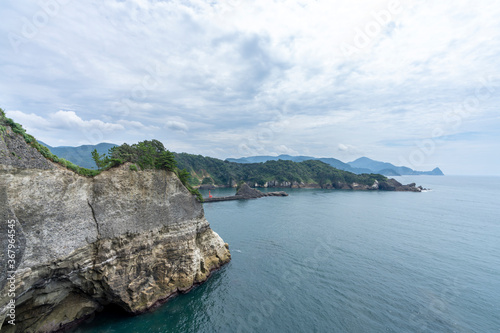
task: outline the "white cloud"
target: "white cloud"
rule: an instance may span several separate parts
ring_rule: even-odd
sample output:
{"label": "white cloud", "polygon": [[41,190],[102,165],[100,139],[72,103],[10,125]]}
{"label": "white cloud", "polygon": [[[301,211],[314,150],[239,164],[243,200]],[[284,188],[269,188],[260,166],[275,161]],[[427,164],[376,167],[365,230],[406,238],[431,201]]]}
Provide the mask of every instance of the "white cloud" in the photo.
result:
{"label": "white cloud", "polygon": [[190,129],[188,127],[185,123],[178,121],[167,121],[166,126],[168,128],[175,131],[182,131],[186,132]]}
{"label": "white cloud", "polygon": [[299,152],[293,149],[288,147],[285,145],[280,145],[275,148],[277,153],[280,154],[296,155],[300,154],[299,153]]}
{"label": "white cloud", "polygon": [[[147,137],[153,132],[161,128],[157,126],[147,126],[138,121],[118,120],[117,123],[110,122],[106,122],[96,119],[84,120],[73,111],[65,111],[61,110],[43,117],[33,113],[29,114],[20,111],[6,111],[6,115],[15,121],[22,124],[27,131],[43,141],[47,141],[54,142],[59,132],[72,139],[66,141],[65,145],[72,144],[93,144],[98,143],[105,139],[109,141],[112,136],[118,133],[122,135],[126,133],[130,134],[135,133],[139,133],[139,138],[142,132]],[[65,142],[58,138],[56,142]],[[128,137],[125,134],[124,138]]]}
{"label": "white cloud", "polygon": [[140,122],[136,121],[130,121],[121,119],[117,121],[118,124],[128,129],[142,131],[153,130],[157,130],[161,128],[157,126],[146,126]]}
{"label": "white cloud", "polygon": [[[496,93],[480,102],[473,112],[463,118],[459,128],[447,128],[451,133],[470,130],[478,120],[489,118],[497,128],[500,120],[494,117],[499,101],[500,59],[500,6],[496,0],[425,1],[401,2],[400,10],[391,14],[388,22],[379,23],[373,14],[388,12],[390,0],[346,1],[335,0],[225,1],[164,1],[130,0],[105,2],[94,0],[68,2],[30,37],[22,36],[27,24],[41,8],[36,0],[22,3],[8,2],[2,4],[0,33],[5,36],[15,34],[21,38],[15,50],[7,38],[0,39],[0,73],[11,79],[0,82],[2,107],[11,110],[12,117],[38,133],[68,142],[87,140],[83,133],[100,132],[108,141],[141,140],[152,137],[174,143],[181,149],[200,149],[192,153],[212,152],[223,158],[240,154],[243,145],[255,152],[277,152],[279,147],[292,147],[297,153],[328,157],[334,153],[357,154],[364,152],[395,162],[403,150],[383,143],[401,140],[418,140],[429,136],[437,126],[446,127],[443,115],[473,95],[482,79],[489,78]],[[360,33],[367,35],[367,29],[376,25],[381,29],[368,38],[368,44],[347,57],[342,52],[340,45],[354,45]],[[339,150],[342,144],[356,149]],[[101,137],[92,135],[92,141]]]}
{"label": "white cloud", "polygon": [[348,146],[340,143],[338,145],[338,149],[341,151],[346,151],[350,148]]}
{"label": "white cloud", "polygon": [[111,123],[107,123],[97,119],[93,119],[86,121],[81,118],[73,111],[64,111],[60,110],[50,115],[49,126],[56,128],[69,128],[77,130],[86,130],[91,129],[103,131],[116,131],[125,129],[123,125]]}
{"label": "white cloud", "polygon": [[27,114],[21,111],[11,110],[6,110],[6,116],[13,119],[16,122],[22,124],[24,128],[28,130],[35,129],[40,129],[49,127],[50,123],[44,118],[37,115],[33,113]]}

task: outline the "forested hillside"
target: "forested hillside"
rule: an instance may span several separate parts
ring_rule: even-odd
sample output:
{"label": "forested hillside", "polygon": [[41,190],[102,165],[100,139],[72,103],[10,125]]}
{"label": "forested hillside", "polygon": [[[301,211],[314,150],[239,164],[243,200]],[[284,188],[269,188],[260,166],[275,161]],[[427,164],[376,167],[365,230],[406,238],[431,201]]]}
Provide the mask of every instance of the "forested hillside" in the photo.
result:
{"label": "forested hillside", "polygon": [[275,182],[282,183],[286,182],[293,183],[317,184],[323,187],[329,183],[333,187],[342,187],[342,184],[349,184],[356,183],[366,185],[371,185],[376,181],[385,181],[387,178],[381,175],[375,174],[363,174],[359,175],[334,168],[323,162],[316,160],[297,162],[283,160],[273,161],[268,161],[264,163],[255,163],[243,164],[219,160],[214,158],[206,157],[184,153],[174,153],[177,164],[180,169],[185,169],[191,173],[194,185],[200,184],[233,185],[239,181],[243,181],[262,186],[270,182]]}

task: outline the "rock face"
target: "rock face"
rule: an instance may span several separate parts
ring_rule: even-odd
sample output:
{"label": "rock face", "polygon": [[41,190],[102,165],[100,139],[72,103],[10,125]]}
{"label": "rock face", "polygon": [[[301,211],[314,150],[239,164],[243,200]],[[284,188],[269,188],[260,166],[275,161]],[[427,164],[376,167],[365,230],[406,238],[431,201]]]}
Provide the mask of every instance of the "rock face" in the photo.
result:
{"label": "rock face", "polygon": [[389,179],[386,181],[378,183],[378,187],[380,190],[395,191],[404,191],[417,192],[421,192],[424,188],[420,187],[422,186],[417,187],[415,183],[407,184],[409,185],[404,185],[400,183],[394,179]]}
{"label": "rock face", "polygon": [[256,189],[252,188],[245,183],[240,186],[237,192],[234,196],[219,197],[209,198],[204,198],[205,202],[228,201],[233,200],[239,200],[254,199],[263,197],[276,196],[288,196],[287,192],[282,191],[276,192],[270,192],[264,193]]}
{"label": "rock face", "polygon": [[[272,181],[265,183],[263,187],[255,183],[255,187],[262,187],[269,188],[274,187],[297,188],[337,189],[346,190],[371,190],[394,191],[399,191],[420,192],[425,189],[420,186],[416,187],[415,183],[404,185],[392,178],[380,182],[376,180],[372,185],[361,184],[355,183],[337,182],[320,184],[292,182],[285,182]],[[268,196],[274,193],[283,193],[281,192],[269,192],[265,194]]]}
{"label": "rock face", "polygon": [[246,199],[257,198],[264,197],[265,195],[261,191],[252,188],[245,183],[241,185],[236,194],[236,196],[240,196]]}
{"label": "rock face", "polygon": [[[107,171],[93,178],[82,177],[45,159],[19,136],[8,129],[6,133],[0,133],[0,214],[1,222],[0,291],[0,327],[2,332],[51,332],[82,319],[109,304],[116,304],[129,313],[140,313],[178,292],[184,292],[207,279],[211,272],[231,260],[228,246],[210,227],[204,216],[203,208],[173,173],[161,170],[141,171],[130,171],[127,164]],[[9,269],[8,254],[7,221],[15,223],[15,267]],[[15,300],[15,326],[9,325],[9,301]],[[12,281],[15,285],[15,297],[7,296]],[[7,280],[7,271],[14,271],[15,280]]]}

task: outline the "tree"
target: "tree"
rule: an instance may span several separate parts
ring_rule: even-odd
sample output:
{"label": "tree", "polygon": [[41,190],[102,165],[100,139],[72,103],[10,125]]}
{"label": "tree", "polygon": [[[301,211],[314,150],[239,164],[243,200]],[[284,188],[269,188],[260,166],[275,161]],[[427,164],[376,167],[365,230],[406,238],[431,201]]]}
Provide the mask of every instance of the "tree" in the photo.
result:
{"label": "tree", "polygon": [[189,178],[190,180],[191,174],[185,169],[183,169],[178,171],[178,176],[180,180],[183,184],[188,184]]}
{"label": "tree", "polygon": [[96,149],[94,149],[91,154],[92,154],[92,157],[98,169],[99,170],[103,169],[106,165],[108,162],[106,156],[106,154],[99,154]]}
{"label": "tree", "polygon": [[159,169],[162,169],[170,171],[174,171],[177,165],[174,154],[167,150],[168,151],[162,151],[159,156],[156,160],[155,167]]}
{"label": "tree", "polygon": [[210,185],[214,184],[214,182],[212,178],[208,177],[204,177],[202,181],[202,185]]}

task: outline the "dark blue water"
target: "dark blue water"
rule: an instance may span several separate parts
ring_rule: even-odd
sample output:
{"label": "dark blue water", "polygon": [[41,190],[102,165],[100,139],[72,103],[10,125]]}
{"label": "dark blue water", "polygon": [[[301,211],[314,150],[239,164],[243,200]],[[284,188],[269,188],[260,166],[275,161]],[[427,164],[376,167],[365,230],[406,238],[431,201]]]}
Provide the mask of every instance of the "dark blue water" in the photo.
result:
{"label": "dark blue water", "polygon": [[[255,200],[208,203],[204,205],[206,216],[212,227],[229,244],[233,259],[229,264],[212,276],[208,282],[185,295],[178,296],[154,312],[135,317],[126,317],[108,312],[100,314],[74,332],[89,332],[500,332],[500,178],[482,177],[420,176],[401,180],[406,183],[414,181],[433,190],[425,193],[335,191],[329,190],[288,190],[290,197],[272,197]],[[218,195],[232,194],[234,190],[218,190],[211,193]]]}

